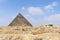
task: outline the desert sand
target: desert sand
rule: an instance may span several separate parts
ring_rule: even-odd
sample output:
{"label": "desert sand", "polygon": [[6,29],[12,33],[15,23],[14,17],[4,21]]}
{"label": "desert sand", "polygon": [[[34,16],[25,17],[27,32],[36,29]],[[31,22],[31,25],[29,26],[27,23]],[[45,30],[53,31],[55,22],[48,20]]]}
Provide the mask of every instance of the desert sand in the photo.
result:
{"label": "desert sand", "polygon": [[60,26],[52,25],[53,24],[49,24],[47,25],[43,25],[35,27],[25,26],[3,26],[5,27],[0,26],[0,40],[60,40]]}

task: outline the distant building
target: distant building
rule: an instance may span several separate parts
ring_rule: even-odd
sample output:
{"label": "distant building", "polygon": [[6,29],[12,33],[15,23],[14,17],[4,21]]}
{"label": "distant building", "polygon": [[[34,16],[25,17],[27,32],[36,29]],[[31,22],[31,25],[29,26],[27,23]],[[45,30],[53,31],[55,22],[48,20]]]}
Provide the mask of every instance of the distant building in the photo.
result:
{"label": "distant building", "polygon": [[22,14],[19,13],[16,17],[8,26],[32,26],[26,19],[23,15],[22,17]]}

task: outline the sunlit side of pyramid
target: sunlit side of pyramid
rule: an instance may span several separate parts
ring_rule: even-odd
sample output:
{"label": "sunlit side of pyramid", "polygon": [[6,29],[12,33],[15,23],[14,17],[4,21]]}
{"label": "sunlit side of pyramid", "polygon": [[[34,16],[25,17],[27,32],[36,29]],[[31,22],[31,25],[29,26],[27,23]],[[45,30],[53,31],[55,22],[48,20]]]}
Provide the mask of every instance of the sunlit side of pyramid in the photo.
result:
{"label": "sunlit side of pyramid", "polygon": [[23,18],[25,17],[21,15],[23,14],[19,13],[16,17],[8,26],[33,26],[28,22],[29,21],[25,19],[27,18]]}

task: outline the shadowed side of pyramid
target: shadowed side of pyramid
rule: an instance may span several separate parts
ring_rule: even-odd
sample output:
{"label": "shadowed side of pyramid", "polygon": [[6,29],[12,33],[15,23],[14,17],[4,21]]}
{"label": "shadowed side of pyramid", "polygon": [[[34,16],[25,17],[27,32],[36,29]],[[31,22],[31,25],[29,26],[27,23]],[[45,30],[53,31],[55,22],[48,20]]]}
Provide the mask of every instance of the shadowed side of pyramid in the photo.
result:
{"label": "shadowed side of pyramid", "polygon": [[23,18],[25,17],[21,15],[23,14],[19,13],[16,17],[8,26],[33,26],[28,22],[29,21],[25,19],[27,18]]}

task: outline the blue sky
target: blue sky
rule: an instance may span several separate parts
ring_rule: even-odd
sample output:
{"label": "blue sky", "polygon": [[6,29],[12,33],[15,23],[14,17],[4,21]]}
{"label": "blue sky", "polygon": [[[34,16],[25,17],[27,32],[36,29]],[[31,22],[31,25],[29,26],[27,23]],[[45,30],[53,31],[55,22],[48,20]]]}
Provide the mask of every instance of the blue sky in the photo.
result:
{"label": "blue sky", "polygon": [[60,0],[0,0],[0,26],[6,26],[15,18],[18,13],[21,13],[31,24],[35,26],[43,24],[53,24],[60,25]]}

